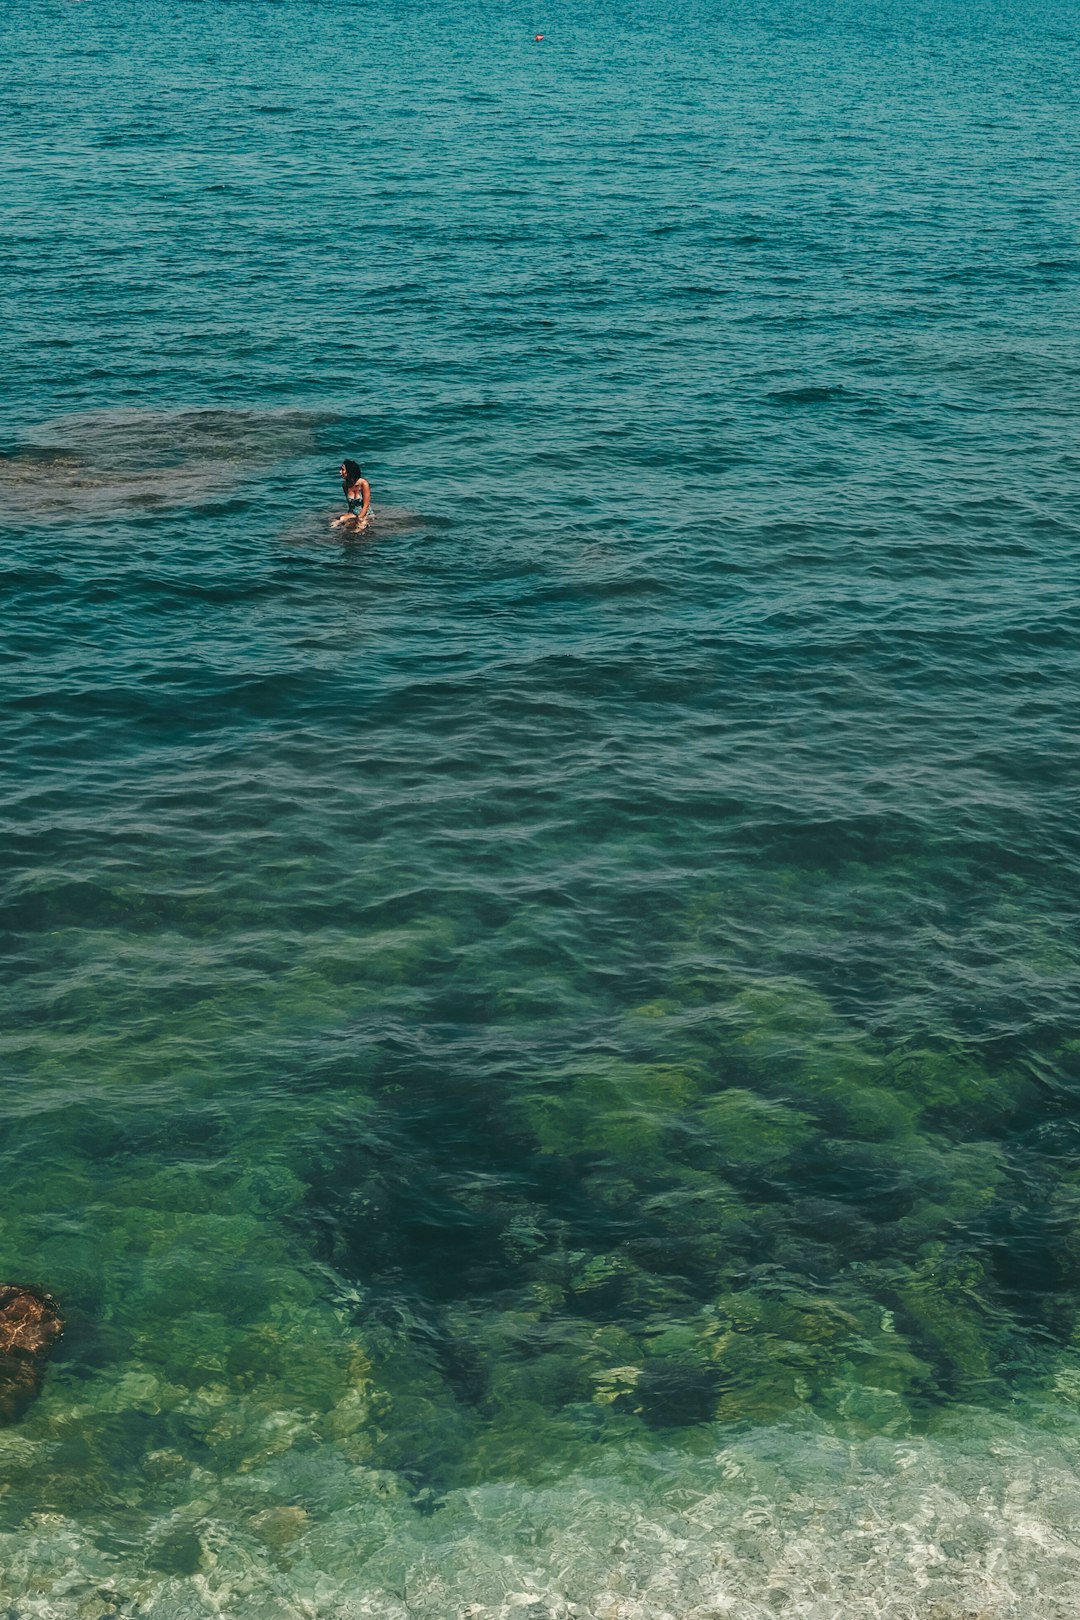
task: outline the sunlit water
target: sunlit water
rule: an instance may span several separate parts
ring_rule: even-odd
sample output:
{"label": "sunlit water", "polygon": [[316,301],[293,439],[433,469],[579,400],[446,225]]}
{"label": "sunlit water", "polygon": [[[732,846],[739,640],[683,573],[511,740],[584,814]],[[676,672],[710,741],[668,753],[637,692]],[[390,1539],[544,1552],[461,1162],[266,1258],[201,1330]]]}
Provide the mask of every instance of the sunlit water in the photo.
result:
{"label": "sunlit water", "polygon": [[[69,1323],[40,1402],[0,1436],[0,1591],[17,1620],[446,1620],[450,1618],[1074,1617],[1080,1597],[1080,958],[1076,776],[1080,504],[1075,12],[1063,4],[662,6],[422,7],[395,0],[27,3],[4,13],[1,456],[5,1006],[0,1278],[52,1289]],[[358,458],[375,488],[375,529],[357,545],[330,530],[342,455]]]}

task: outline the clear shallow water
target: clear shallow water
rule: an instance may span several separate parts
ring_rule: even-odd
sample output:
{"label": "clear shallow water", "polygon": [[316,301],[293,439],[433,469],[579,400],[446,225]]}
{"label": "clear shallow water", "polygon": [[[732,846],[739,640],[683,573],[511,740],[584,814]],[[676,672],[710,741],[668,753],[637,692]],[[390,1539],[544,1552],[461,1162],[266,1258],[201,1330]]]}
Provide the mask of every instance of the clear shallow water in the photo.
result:
{"label": "clear shallow water", "polygon": [[[6,17],[3,458],[6,1027],[1,1271],[59,1294],[70,1326],[41,1403],[1,1437],[0,1588],[19,1616],[602,1615],[1050,1615],[1075,1613],[1078,1356],[1075,737],[1078,518],[1074,18],[1064,7],[706,11],[642,6],[525,16],[387,6],[90,3]],[[341,455],[357,455],[376,490],[372,543],[343,545],[327,529]]]}

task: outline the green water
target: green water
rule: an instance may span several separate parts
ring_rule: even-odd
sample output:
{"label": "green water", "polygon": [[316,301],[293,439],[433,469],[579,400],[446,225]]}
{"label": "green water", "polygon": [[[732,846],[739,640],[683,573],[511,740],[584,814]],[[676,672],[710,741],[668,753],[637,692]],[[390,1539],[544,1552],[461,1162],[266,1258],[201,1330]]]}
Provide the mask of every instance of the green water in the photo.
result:
{"label": "green water", "polygon": [[[760,15],[638,5],[534,17],[384,4],[36,0],[4,23],[11,71],[0,155],[12,227],[0,249],[7,397],[0,405],[5,784],[0,1279],[49,1288],[67,1319],[40,1401],[0,1434],[0,1593],[13,1620],[838,1620],[1071,1620],[1080,1598],[1080,1066],[1075,793],[1077,455],[1075,16],[1048,0],[1035,11],[768,6]],[[331,530],[340,457],[356,454],[374,487],[375,525],[362,546]]]}

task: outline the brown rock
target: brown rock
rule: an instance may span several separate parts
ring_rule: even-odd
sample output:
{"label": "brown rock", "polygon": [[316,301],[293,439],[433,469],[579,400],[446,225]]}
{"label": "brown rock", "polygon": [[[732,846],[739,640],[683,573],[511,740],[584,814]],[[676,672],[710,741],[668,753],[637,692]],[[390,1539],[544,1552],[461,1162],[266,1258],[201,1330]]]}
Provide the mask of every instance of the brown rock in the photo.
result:
{"label": "brown rock", "polygon": [[0,1283],[0,1422],[15,1422],[40,1392],[50,1352],[64,1329],[57,1302],[44,1290]]}
{"label": "brown rock", "polygon": [[294,1506],[281,1505],[266,1509],[255,1515],[249,1522],[256,1535],[269,1547],[277,1549],[284,1548],[303,1535],[309,1524],[309,1516],[304,1509]]}

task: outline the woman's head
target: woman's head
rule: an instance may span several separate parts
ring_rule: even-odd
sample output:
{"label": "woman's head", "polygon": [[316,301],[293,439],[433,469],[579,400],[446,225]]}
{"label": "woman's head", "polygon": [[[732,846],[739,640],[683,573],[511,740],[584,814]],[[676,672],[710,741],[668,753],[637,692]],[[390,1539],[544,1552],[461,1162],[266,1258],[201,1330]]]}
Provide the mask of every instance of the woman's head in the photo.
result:
{"label": "woman's head", "polygon": [[362,475],[360,466],[354,460],[344,459],[341,465],[340,471],[342,479],[351,485],[358,481]]}

